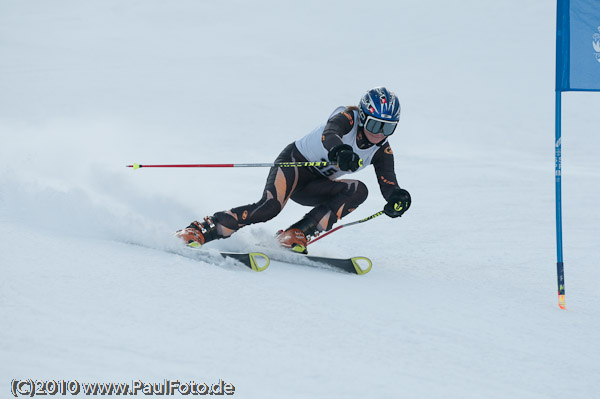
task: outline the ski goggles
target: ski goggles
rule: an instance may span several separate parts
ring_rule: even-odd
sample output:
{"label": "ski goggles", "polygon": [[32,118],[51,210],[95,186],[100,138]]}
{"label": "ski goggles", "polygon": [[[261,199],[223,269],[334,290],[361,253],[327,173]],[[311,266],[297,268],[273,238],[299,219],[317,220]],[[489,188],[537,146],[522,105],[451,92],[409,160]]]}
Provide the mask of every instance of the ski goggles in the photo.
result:
{"label": "ski goggles", "polygon": [[386,136],[389,136],[393,134],[397,125],[398,121],[385,121],[369,116],[366,120],[364,125],[366,130],[373,134],[377,134],[382,133]]}

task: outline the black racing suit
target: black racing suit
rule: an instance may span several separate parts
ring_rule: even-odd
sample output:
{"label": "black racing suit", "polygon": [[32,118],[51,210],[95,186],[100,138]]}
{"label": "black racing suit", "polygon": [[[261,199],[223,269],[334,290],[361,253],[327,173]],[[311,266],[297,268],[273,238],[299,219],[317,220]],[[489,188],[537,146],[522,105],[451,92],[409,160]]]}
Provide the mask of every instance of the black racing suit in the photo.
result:
{"label": "black racing suit", "polygon": [[[367,199],[368,193],[366,185],[358,180],[342,179],[330,179],[311,167],[275,167],[270,169],[262,197],[258,202],[234,208],[228,211],[218,212],[213,215],[213,220],[217,226],[218,237],[228,237],[236,231],[245,226],[270,220],[279,214],[289,199],[302,205],[315,207],[305,215],[316,227],[317,231],[331,230],[333,224],[354,210]],[[371,162],[374,166],[382,195],[387,201],[393,190],[398,187],[394,167],[394,157],[389,143],[385,141],[379,144],[373,144],[368,141],[360,127],[357,133],[357,143],[360,149],[376,145],[381,146],[374,155]],[[328,120],[322,135],[322,143],[327,151],[342,143],[341,137],[352,130],[354,119],[352,110],[349,106],[345,111],[336,114]],[[278,156],[274,163],[291,162],[307,162],[294,143],[290,143]]]}

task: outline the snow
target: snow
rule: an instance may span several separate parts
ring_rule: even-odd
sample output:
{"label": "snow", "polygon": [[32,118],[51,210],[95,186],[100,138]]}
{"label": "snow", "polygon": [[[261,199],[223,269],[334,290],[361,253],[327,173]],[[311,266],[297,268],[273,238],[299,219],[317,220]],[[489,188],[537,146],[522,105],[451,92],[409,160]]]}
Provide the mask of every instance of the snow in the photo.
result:
{"label": "snow", "polygon": [[[593,398],[599,382],[600,278],[600,213],[595,203],[600,194],[598,93],[563,93],[563,197],[566,311],[557,308],[554,209],[554,54],[555,4],[544,0],[489,2],[473,1],[286,2],[106,1],[1,1],[0,6],[0,288],[0,393],[8,396],[12,379],[77,380],[81,382],[158,382],[168,379],[213,383],[221,379],[235,385],[235,397],[246,398],[483,398]],[[400,96],[403,117],[392,139],[399,182],[413,195],[413,207],[400,220],[383,217],[333,233],[309,248],[315,256],[370,256],[374,265],[370,274],[356,276],[274,261],[265,272],[255,273],[231,262],[213,264],[178,255],[172,232],[203,216],[260,199],[267,169],[128,169],[125,164],[138,163],[227,163],[272,162],[284,146],[312,130],[338,105],[355,104],[365,90],[384,84]],[[251,250],[309,210],[291,202],[275,220],[241,230],[230,239],[208,244],[214,250]],[[376,213],[384,205],[371,167],[355,175],[369,186],[369,198],[345,223]]]}

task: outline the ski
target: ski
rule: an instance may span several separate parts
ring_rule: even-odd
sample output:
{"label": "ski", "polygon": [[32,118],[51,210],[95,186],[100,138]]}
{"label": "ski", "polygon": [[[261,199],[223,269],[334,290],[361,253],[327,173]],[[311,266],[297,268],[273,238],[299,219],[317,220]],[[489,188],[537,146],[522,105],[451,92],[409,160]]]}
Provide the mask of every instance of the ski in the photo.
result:
{"label": "ski", "polygon": [[282,262],[334,270],[353,274],[362,275],[368,273],[372,267],[372,263],[369,258],[360,256],[348,258],[337,258],[317,256],[307,255],[297,253],[287,250],[274,250],[272,249],[268,251],[270,259]]}
{"label": "ski", "polygon": [[218,252],[223,258],[230,258],[235,260],[239,262],[253,270],[259,272],[263,271],[270,265],[270,260],[268,256],[262,253],[258,252],[237,253],[231,252],[222,252]]}
{"label": "ski", "polygon": [[186,246],[180,246],[169,248],[156,248],[142,244],[129,242],[128,244],[166,252],[177,255],[183,256],[190,259],[218,264],[224,259],[232,259],[253,270],[259,272],[266,270],[270,263],[269,257],[263,253],[259,252],[225,252],[212,249],[208,250]]}
{"label": "ski", "polygon": [[[302,257],[300,263],[310,265],[308,262],[322,265],[341,271],[361,275],[368,273],[372,267],[372,263],[370,259],[365,257],[338,258],[324,257],[308,255],[301,255]],[[360,265],[365,262],[364,266]]]}

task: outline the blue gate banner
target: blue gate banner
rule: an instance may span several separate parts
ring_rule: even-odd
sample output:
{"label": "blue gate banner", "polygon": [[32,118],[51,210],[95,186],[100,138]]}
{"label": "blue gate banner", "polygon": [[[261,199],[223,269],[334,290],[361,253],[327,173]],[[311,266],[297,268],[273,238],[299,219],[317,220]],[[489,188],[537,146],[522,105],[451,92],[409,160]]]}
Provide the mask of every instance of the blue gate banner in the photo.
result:
{"label": "blue gate banner", "polygon": [[557,9],[556,74],[556,91],[600,91],[600,0],[558,0]]}

